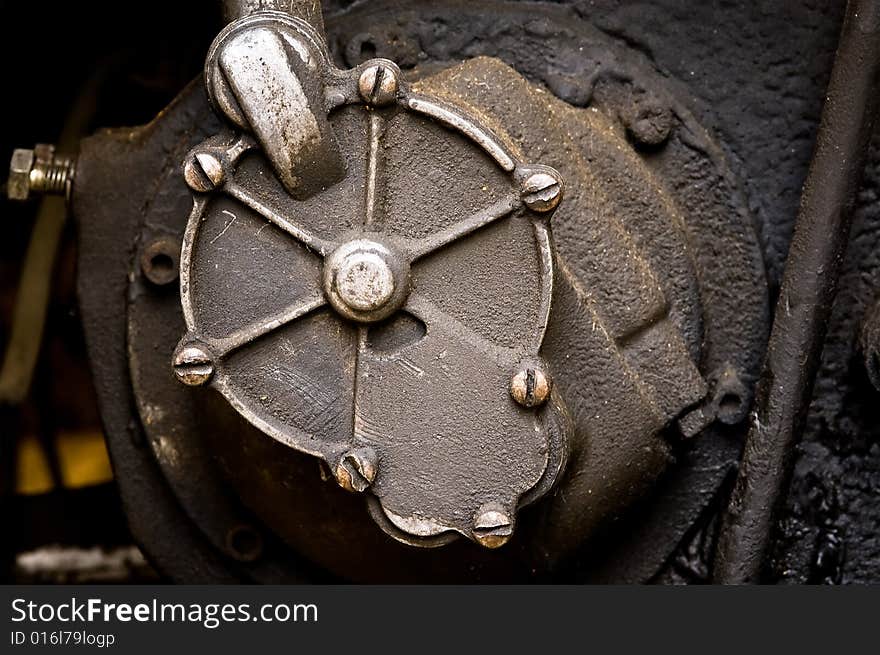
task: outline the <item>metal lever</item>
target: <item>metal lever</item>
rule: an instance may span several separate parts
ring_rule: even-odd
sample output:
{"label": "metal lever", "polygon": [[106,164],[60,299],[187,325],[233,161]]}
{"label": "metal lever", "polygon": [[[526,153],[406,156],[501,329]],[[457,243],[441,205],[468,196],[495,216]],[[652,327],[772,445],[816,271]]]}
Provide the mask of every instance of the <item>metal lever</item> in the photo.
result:
{"label": "metal lever", "polygon": [[344,175],[343,161],[324,108],[324,84],[319,72],[325,59],[322,38],[304,21],[275,12],[260,12],[236,21],[221,32],[211,49],[206,66],[209,93],[216,108],[238,126],[253,133],[262,147],[284,187],[297,199],[306,198],[340,180]]}

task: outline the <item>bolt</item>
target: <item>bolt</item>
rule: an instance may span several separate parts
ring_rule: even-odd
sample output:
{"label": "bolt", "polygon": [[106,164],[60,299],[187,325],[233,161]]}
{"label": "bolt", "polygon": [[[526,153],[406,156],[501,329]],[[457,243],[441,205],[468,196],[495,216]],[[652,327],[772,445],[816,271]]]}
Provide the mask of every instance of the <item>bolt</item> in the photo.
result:
{"label": "bolt", "polygon": [[498,503],[491,502],[482,505],[474,516],[473,537],[478,543],[486,548],[495,549],[501,547],[509,541],[513,533],[513,522],[506,510]]}
{"label": "bolt", "polygon": [[161,237],[150,242],[142,252],[140,260],[142,272],[149,281],[155,285],[162,286],[169,284],[178,278],[178,262],[180,250],[180,245],[174,240],[168,237]]}
{"label": "bolt", "polygon": [[511,381],[510,392],[514,400],[523,407],[531,408],[539,406],[546,402],[550,394],[551,386],[551,381],[542,369],[534,367],[525,367],[514,375]]}
{"label": "bolt", "polygon": [[215,155],[205,152],[198,152],[189,158],[184,168],[184,176],[187,183],[193,190],[201,193],[212,191],[223,183],[225,175],[221,161]]}
{"label": "bolt", "polygon": [[378,61],[367,66],[360,75],[358,82],[358,90],[363,100],[370,105],[379,106],[390,104],[395,100],[399,87],[399,74],[396,66],[390,62]]}
{"label": "bolt", "polygon": [[39,144],[33,149],[15,149],[10,162],[10,171],[7,187],[7,194],[10,200],[27,200],[32,193],[70,196],[75,167],[73,159],[55,155],[55,146],[47,144]]}
{"label": "bolt", "polygon": [[340,486],[351,492],[363,492],[373,483],[377,474],[377,459],[374,449],[367,447],[352,450],[343,455],[336,469],[336,478]]}
{"label": "bolt", "polygon": [[541,213],[546,213],[555,209],[563,198],[563,184],[560,174],[552,168],[542,166],[542,169],[530,174],[521,185],[522,199],[526,206],[533,211]]}
{"label": "bolt", "polygon": [[383,244],[365,239],[356,239],[341,245],[325,259],[322,282],[325,295],[332,307],[341,315],[349,319],[364,323],[372,323],[388,317],[404,303],[409,291],[409,266],[406,261]]}
{"label": "bolt", "polygon": [[342,301],[351,308],[362,311],[368,311],[381,307],[392,297],[395,287],[393,271],[380,255],[373,252],[361,252],[353,253],[344,259],[335,275],[335,287]]}
{"label": "bolt", "polygon": [[173,358],[173,367],[176,377],[184,384],[191,386],[198,386],[206,384],[214,373],[213,359],[205,347],[197,343],[190,343],[179,347]]}

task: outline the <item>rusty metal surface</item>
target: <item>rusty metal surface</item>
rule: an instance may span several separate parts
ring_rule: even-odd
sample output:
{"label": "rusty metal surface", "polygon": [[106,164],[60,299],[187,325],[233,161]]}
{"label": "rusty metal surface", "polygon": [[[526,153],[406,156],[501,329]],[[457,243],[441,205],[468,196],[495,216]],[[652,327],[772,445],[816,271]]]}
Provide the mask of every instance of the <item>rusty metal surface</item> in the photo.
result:
{"label": "rusty metal surface", "polygon": [[[721,400],[709,393],[737,372],[731,422],[742,418],[761,342],[766,303],[760,252],[750,219],[721,151],[641,57],[584,26],[573,29],[566,9],[545,7],[540,11],[544,35],[553,34],[560,53],[541,74],[552,78],[586,46],[609,63],[593,83],[590,109],[576,109],[572,90],[564,103],[494,59],[478,59],[431,76],[430,61],[410,73],[420,90],[482,117],[529,159],[555,166],[566,180],[566,198],[552,219],[557,251],[557,275],[544,353],[558,399],[543,409],[558,413],[547,429],[573,432],[566,473],[548,498],[523,511],[516,535],[506,547],[490,553],[464,542],[422,552],[389,540],[370,520],[361,500],[322,480],[318,465],[250,428],[217,398],[177,385],[167,368],[184,325],[172,291],[145,284],[135,266],[129,296],[129,345],[132,377],[149,446],[187,516],[222,553],[234,525],[258,523],[310,560],[349,579],[526,579],[549,574],[572,557],[590,558],[590,576],[622,580],[651,576],[714,492],[737,445],[712,428],[685,446],[674,423],[706,397],[707,424]],[[518,318],[542,304],[514,266],[524,259],[508,231],[517,215],[471,235],[424,263],[424,292],[460,323],[471,325],[508,347],[522,332]],[[321,285],[314,257],[253,212],[230,223],[224,210],[241,217],[242,205],[220,199],[203,238],[229,250],[201,262],[203,272],[222,262],[228,274],[213,280],[204,274],[218,302],[205,302],[203,310],[219,330],[231,330],[286,303],[291,269]],[[397,230],[422,237],[423,224],[410,218],[447,212],[451,196],[476,210],[452,181],[444,186],[435,171],[456,164],[454,180],[469,179],[460,168],[486,157],[474,176],[484,180],[504,156],[475,157],[473,144],[455,140],[431,119],[414,119],[404,112],[395,147],[384,148],[383,176],[389,181],[381,214],[399,217]],[[424,344],[425,315],[362,328],[364,341],[349,337],[321,349],[315,335],[333,334],[334,317],[326,310],[309,315],[306,332],[285,337],[315,357],[311,376],[346,387],[344,375],[333,375],[327,361],[339,361],[337,372],[366,344],[383,355],[363,358],[366,370],[413,384],[406,397],[416,399],[429,388],[387,355],[416,340]],[[169,155],[143,206],[139,242],[146,245],[163,233],[182,240],[190,196]],[[318,238],[329,241],[363,211],[360,185],[343,183],[305,215]],[[471,21],[473,33],[490,29],[478,10],[450,2],[401,19],[414,33],[440,20]],[[510,28],[489,47],[529,75],[531,65],[511,44],[537,38],[513,8],[506,8]],[[351,136],[351,158],[368,161],[369,144],[352,106],[338,111],[336,135]],[[632,503],[655,493],[653,516],[626,535],[607,537],[608,525],[622,521]],[[331,24],[334,45],[354,38],[381,8],[380,2]],[[283,199],[283,185],[259,175],[270,167],[257,153],[248,153],[239,167],[259,189]],[[198,89],[161,120],[179,130],[207,109]],[[263,568],[235,569],[244,577],[270,580],[292,553],[270,548],[258,558]],[[466,520],[480,531],[505,530],[502,510],[477,502]],[[395,418],[422,427],[436,397],[424,396]],[[250,347],[266,369],[279,361],[269,338]],[[213,131],[187,135],[173,151],[179,157]],[[379,397],[374,415],[392,418],[401,407]],[[312,403],[303,402],[289,420],[318,419]],[[455,414],[473,422],[474,400],[468,397]],[[270,250],[254,276],[253,245]],[[515,373],[509,365],[503,378],[505,398]],[[630,558],[640,566],[625,572],[615,564]],[[348,474],[370,468],[348,458]],[[676,458],[675,473],[651,487]],[[98,148],[83,163],[99,166]],[[241,371],[253,370],[253,362],[242,358]],[[637,541],[654,552],[638,553]],[[552,454],[562,469],[562,451]]]}

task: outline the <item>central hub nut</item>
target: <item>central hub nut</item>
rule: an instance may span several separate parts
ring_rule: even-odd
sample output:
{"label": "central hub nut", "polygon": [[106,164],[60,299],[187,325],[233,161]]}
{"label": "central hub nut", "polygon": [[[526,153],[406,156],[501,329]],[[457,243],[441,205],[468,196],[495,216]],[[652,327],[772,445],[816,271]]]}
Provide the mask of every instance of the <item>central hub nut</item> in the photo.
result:
{"label": "central hub nut", "polygon": [[395,288],[394,276],[391,268],[380,255],[373,252],[357,251],[345,258],[335,275],[335,288],[342,301],[350,308],[361,311],[375,310],[385,305],[392,296]]}
{"label": "central hub nut", "polygon": [[381,243],[366,239],[357,239],[340,245],[325,261],[323,285],[326,297],[335,310],[346,318],[367,323],[382,320],[401,307],[409,292],[409,266],[389,248]]}

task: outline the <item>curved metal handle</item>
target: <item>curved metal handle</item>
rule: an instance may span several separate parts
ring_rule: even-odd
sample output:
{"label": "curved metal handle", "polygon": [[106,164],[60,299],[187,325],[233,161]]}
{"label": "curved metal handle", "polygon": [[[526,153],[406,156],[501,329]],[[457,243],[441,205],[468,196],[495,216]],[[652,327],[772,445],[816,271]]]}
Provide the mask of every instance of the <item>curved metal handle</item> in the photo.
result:
{"label": "curved metal handle", "polygon": [[324,82],[321,73],[327,58],[323,35],[317,33],[303,20],[275,12],[259,12],[239,19],[222,31],[213,44],[206,63],[208,90],[215,107],[236,125],[253,133],[271,162],[282,184],[295,198],[303,199],[339,181],[345,174],[342,156],[327,117]]}

